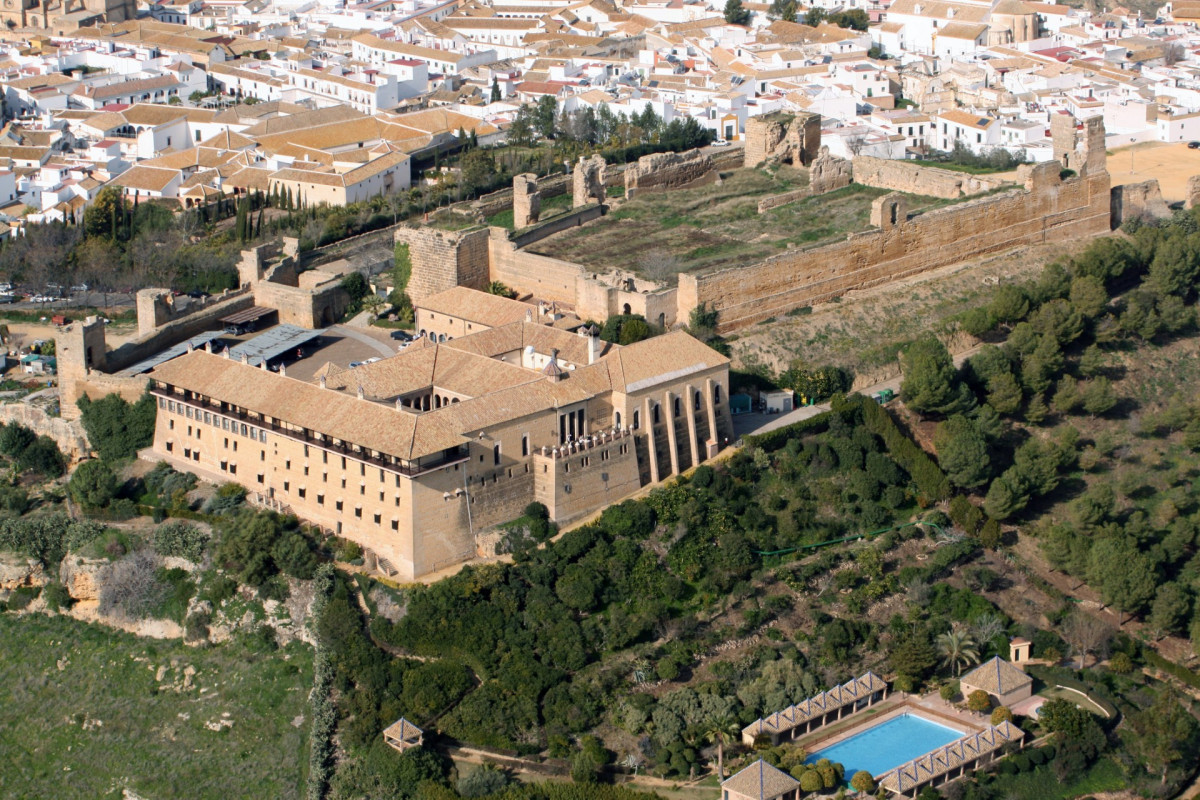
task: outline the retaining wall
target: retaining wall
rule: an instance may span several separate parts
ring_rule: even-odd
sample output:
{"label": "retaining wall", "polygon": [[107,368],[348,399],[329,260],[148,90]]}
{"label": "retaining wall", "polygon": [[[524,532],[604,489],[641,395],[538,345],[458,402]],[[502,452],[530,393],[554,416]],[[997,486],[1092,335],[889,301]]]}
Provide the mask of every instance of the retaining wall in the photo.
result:
{"label": "retaining wall", "polygon": [[47,436],[55,441],[61,451],[72,461],[88,456],[91,451],[82,423],[78,419],[72,420],[51,416],[39,408],[22,402],[0,405],[0,423],[18,423],[32,430],[35,434]]}

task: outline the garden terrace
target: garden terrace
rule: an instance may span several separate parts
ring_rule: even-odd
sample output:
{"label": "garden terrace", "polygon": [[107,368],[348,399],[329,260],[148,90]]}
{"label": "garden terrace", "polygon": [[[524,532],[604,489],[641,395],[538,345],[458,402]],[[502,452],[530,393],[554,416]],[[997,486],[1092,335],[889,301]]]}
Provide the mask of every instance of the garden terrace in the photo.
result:
{"label": "garden terrace", "polygon": [[[647,254],[655,253],[655,260],[675,259],[670,271],[701,272],[763,260],[790,247],[801,247],[843,238],[847,233],[868,230],[872,200],[888,192],[854,184],[816,197],[808,197],[759,213],[760,200],[808,186],[808,170],[782,166],[776,170],[744,169],[722,174],[721,182],[692,188],[658,192],[642,192],[598,220],[542,240],[530,248],[533,252],[580,264],[593,269],[624,269],[644,274],[656,271]],[[907,195],[909,212],[919,213],[952,202],[915,195]]]}

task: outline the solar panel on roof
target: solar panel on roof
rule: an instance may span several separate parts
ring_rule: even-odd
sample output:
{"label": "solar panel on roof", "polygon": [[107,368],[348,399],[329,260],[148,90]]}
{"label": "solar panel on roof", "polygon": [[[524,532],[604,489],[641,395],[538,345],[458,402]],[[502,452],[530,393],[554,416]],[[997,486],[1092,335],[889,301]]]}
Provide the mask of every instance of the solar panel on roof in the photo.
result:
{"label": "solar panel on roof", "polygon": [[264,360],[268,361],[323,334],[325,329],[310,330],[289,324],[280,324],[257,336],[230,349],[230,357],[239,361],[245,354],[250,365],[257,366]]}

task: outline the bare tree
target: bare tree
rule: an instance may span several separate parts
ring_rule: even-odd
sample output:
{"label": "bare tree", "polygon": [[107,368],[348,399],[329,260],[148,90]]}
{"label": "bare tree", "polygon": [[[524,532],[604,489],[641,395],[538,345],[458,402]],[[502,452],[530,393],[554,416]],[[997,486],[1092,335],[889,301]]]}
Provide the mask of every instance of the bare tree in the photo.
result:
{"label": "bare tree", "polygon": [[1097,654],[1107,644],[1113,633],[1111,627],[1097,618],[1080,610],[1074,610],[1062,625],[1061,631],[1073,654],[1078,656],[1080,670],[1084,665],[1084,660],[1087,654]]}
{"label": "bare tree", "polygon": [[989,643],[1005,630],[1003,619],[996,613],[985,613],[976,618],[971,627],[971,631],[978,642],[982,645]]}
{"label": "bare tree", "polygon": [[675,282],[681,269],[681,264],[677,256],[664,249],[658,248],[646,252],[639,260],[639,266],[642,273],[649,279],[657,283],[670,284]]}
{"label": "bare tree", "polygon": [[133,553],[105,567],[99,575],[99,612],[129,620],[140,619],[163,598],[165,587],[156,577],[157,560],[150,552],[144,550]]}
{"label": "bare tree", "polygon": [[1186,56],[1186,50],[1180,43],[1172,43],[1165,45],[1163,53],[1163,61],[1166,66],[1172,66],[1184,60]]}

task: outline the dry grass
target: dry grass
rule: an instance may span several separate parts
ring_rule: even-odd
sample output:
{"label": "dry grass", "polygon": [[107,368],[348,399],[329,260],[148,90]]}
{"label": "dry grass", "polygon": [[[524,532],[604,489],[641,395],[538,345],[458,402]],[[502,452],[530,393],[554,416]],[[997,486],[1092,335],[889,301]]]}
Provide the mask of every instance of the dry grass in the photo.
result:
{"label": "dry grass", "polygon": [[[849,232],[868,230],[871,201],[888,192],[856,185],[760,213],[756,208],[760,199],[807,186],[807,170],[783,167],[772,173],[761,169],[745,169],[723,174],[721,183],[683,190],[641,193],[602,219],[543,240],[530,248],[535,252],[601,269],[618,268],[640,272],[646,252],[666,252],[678,258],[681,271],[700,272],[730,266],[751,264],[791,247],[803,247],[840,238]],[[910,211],[919,212],[945,204],[949,201],[909,195]]]}

